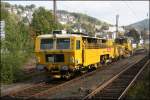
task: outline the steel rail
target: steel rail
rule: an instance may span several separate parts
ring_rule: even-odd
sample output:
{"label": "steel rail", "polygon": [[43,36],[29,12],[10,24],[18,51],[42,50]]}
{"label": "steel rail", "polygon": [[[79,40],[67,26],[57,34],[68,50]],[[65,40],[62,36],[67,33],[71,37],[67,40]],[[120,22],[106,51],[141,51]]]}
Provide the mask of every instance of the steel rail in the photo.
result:
{"label": "steel rail", "polygon": [[[29,86],[20,90],[16,90],[7,94],[3,95],[0,96],[4,97],[8,97],[6,96],[12,97],[16,97],[17,98],[16,96],[20,94],[22,94],[20,93],[34,88],[37,88],[46,82],[39,82],[41,83],[30,85],[32,86]],[[94,74],[96,71],[91,72],[86,74],[84,74],[81,76],[66,82],[64,84],[63,82],[61,86],[61,83],[60,86],[58,88],[65,85],[70,84],[70,81],[73,82],[74,82],[79,79],[81,79],[87,76]],[[57,87],[51,87],[55,89]],[[42,92],[46,91],[48,90],[45,90]],[[36,95],[34,94],[35,95],[30,95],[32,96]],[[38,94],[37,92],[36,96]],[[26,97],[29,98],[31,97]],[[114,63],[116,63],[115,61]],[[49,88],[48,87],[48,89],[49,89]],[[18,98],[18,99],[19,99],[20,98]]]}
{"label": "steel rail", "polygon": [[[85,77],[90,76],[94,74],[98,71],[101,70],[100,66],[97,70],[84,74],[83,75],[71,80],[57,86],[49,89],[36,94],[32,95],[32,99],[33,98],[39,97],[43,95],[48,94],[57,90],[59,90],[64,87],[66,86],[70,86],[69,85],[74,83],[75,82],[85,78]],[[115,64],[118,62],[114,62],[111,64]],[[112,65],[107,65],[107,67],[108,67]],[[105,67],[104,65],[103,67]],[[125,63],[125,65],[126,65],[126,64]]]}
{"label": "steel rail", "polygon": [[129,89],[133,84],[141,73],[148,65],[150,62],[150,60],[148,60],[140,70],[131,82],[126,88],[123,93],[122,93],[118,99],[119,100],[123,98]]}
{"label": "steel rail", "polygon": [[[33,94],[26,98],[24,99],[28,99],[32,97],[36,97],[41,95],[42,94],[47,92],[48,94],[50,89],[53,93],[53,90],[57,90],[65,86],[70,85],[70,84],[80,80],[88,76],[92,75],[98,71],[101,70],[100,68],[92,72],[85,74],[83,74],[83,75],[71,80],[64,83],[58,85],[54,87],[48,88],[45,90],[41,92],[39,92],[35,94]],[[34,86],[28,87],[24,89],[11,94],[11,96],[15,96],[17,94],[15,93],[20,93],[22,91],[27,90],[25,89],[36,88],[36,87],[39,88],[37,87],[43,83],[40,83]],[[108,67],[111,65],[106,66]],[[114,63],[116,63],[115,61]],[[19,98],[18,97],[18,99],[19,99]],[[21,99],[21,98],[20,97],[20,99]]]}
{"label": "steel rail", "polygon": [[[133,66],[141,61],[141,59],[137,61],[135,62],[137,63],[134,63],[129,66],[116,75],[115,76],[111,78],[107,81],[101,85],[98,86],[100,87],[98,87],[92,92],[83,98],[82,100],[90,99],[96,95],[98,93],[102,91],[103,91],[104,88],[110,84],[115,80],[122,74],[130,68],[133,67]],[[145,57],[142,59],[143,60]]]}
{"label": "steel rail", "polygon": [[[31,98],[37,99],[35,98],[40,98],[45,99],[43,98],[42,97],[42,96],[46,97],[44,96],[49,95],[52,93],[52,94],[55,93],[57,92],[55,91],[59,91],[66,86],[67,86],[67,87],[71,85],[69,84],[74,84],[79,83],[76,81],[78,81],[88,76],[92,75],[98,71],[102,69],[97,69],[99,70],[96,70],[92,72],[88,73],[76,78],[71,80],[71,81],[66,82],[63,84],[61,84],[55,87],[49,89],[45,91],[39,92],[41,93],[34,94]],[[130,64],[126,63],[122,66],[130,66],[128,65]],[[130,63],[133,65],[139,61],[139,60],[135,62]],[[108,67],[110,66],[109,64]],[[132,57],[131,59],[133,59]],[[75,81],[76,83],[74,83]]]}
{"label": "steel rail", "polygon": [[38,97],[42,95],[44,95],[48,93],[49,95],[50,91],[52,92],[60,89],[66,86],[68,86],[73,83],[82,79],[88,76],[92,75],[98,71],[100,69],[96,70],[92,72],[85,74],[84,74],[81,76],[76,78],[64,83],[57,86],[49,89],[45,91],[43,91],[39,93],[32,95],[32,97]]}

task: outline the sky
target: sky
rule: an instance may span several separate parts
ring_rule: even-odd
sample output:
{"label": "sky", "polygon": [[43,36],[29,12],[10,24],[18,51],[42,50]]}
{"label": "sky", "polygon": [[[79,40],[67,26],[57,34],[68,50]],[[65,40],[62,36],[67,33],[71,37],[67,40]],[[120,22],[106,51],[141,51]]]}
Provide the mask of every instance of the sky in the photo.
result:
{"label": "sky", "polygon": [[[96,18],[100,20],[106,21],[107,22],[111,24],[115,24],[116,21],[115,20],[117,13],[119,16],[119,26],[128,25],[134,23],[138,21],[140,21],[146,18],[149,18],[149,1],[56,1],[57,3],[57,9],[60,10],[66,10],[72,12],[76,12],[83,13]],[[46,0],[48,1],[4,1],[11,4],[24,5],[24,6],[27,5],[35,4],[36,6],[37,7],[42,6],[46,8],[47,9],[53,9],[53,1],[49,0],[51,1]]]}

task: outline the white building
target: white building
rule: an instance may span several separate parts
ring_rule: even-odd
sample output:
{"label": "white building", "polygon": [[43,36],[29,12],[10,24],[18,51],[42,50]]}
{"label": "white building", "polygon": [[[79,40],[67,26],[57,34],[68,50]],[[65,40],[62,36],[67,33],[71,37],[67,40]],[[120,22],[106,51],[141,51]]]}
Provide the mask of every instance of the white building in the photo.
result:
{"label": "white building", "polygon": [[0,21],[0,36],[2,39],[5,38],[5,21]]}
{"label": "white building", "polygon": [[87,31],[81,27],[77,28],[76,27],[72,29],[74,33],[75,32],[81,32],[85,33]]}
{"label": "white building", "polygon": [[95,29],[100,30],[102,26],[100,25],[95,25]]}
{"label": "white building", "polygon": [[61,24],[66,24],[70,22],[71,23],[75,23],[75,17],[70,15],[71,14],[59,14],[58,12],[57,16],[58,20]]}
{"label": "white building", "polygon": [[11,8],[6,8],[6,9],[10,14],[12,12]]}
{"label": "white building", "polygon": [[[111,26],[113,27],[109,27],[109,30],[108,28],[107,33],[110,33],[108,32],[112,33],[112,38],[115,39],[116,37],[116,26]],[[125,31],[122,27],[118,27],[118,32],[124,33]]]}

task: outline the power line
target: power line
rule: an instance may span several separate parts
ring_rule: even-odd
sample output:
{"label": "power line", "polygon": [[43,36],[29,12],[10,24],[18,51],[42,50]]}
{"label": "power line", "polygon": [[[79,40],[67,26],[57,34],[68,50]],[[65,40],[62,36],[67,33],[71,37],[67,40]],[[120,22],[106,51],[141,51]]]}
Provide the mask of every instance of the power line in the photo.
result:
{"label": "power line", "polygon": [[132,14],[133,14],[136,19],[137,17],[137,16],[135,12],[133,10],[128,4],[127,2],[123,1],[123,2],[127,7]]}
{"label": "power line", "polygon": [[[133,10],[128,4],[127,2],[123,1],[124,3],[134,16],[136,19],[138,16],[137,15]],[[142,25],[138,25],[140,27],[144,27]],[[139,19],[140,19],[141,18],[139,18]]]}

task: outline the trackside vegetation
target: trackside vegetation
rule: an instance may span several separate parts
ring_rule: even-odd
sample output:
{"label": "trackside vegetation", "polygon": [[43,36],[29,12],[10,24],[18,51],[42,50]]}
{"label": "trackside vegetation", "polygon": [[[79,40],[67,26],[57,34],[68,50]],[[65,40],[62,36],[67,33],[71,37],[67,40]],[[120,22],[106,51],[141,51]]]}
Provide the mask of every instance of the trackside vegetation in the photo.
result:
{"label": "trackside vegetation", "polygon": [[29,27],[23,23],[24,22],[18,20],[19,18],[18,16],[14,14],[10,14],[9,12],[2,8],[1,11],[1,20],[4,20],[5,22],[5,34],[6,34],[4,39],[1,39],[1,68],[0,66],[1,73],[0,78],[2,83],[11,83],[21,79],[23,74],[21,70],[22,69],[21,66],[27,59],[27,57],[28,57],[32,54],[33,50],[33,41],[30,36],[29,33]]}
{"label": "trackside vegetation", "polygon": [[[0,65],[1,76],[0,74],[1,83],[6,84],[15,83],[13,82],[24,80],[25,75],[23,71],[23,66],[29,58],[33,58],[34,54],[34,40],[33,35],[36,36],[40,34],[45,34],[51,31],[51,30],[60,28],[60,30],[62,26],[58,22],[54,23],[53,17],[52,13],[41,7],[36,9],[33,14],[33,18],[31,22],[29,23],[27,23],[28,19],[26,17],[22,19],[21,18],[19,15],[20,14],[11,13],[5,8],[8,6],[7,3],[1,3],[1,15],[0,19],[1,21],[5,21],[5,38],[1,39],[0,44],[1,42],[1,67]],[[29,8],[32,9],[29,7],[25,7],[29,9]],[[16,7],[18,6],[16,5],[15,5]],[[31,5],[33,6],[32,8],[35,6]]]}
{"label": "trackside vegetation", "polygon": [[149,77],[150,73],[150,68],[148,67],[144,72],[142,75],[142,78],[141,76],[140,80],[137,81],[134,87],[130,89],[128,94],[126,98],[128,100],[149,100],[150,98],[150,75]]}

